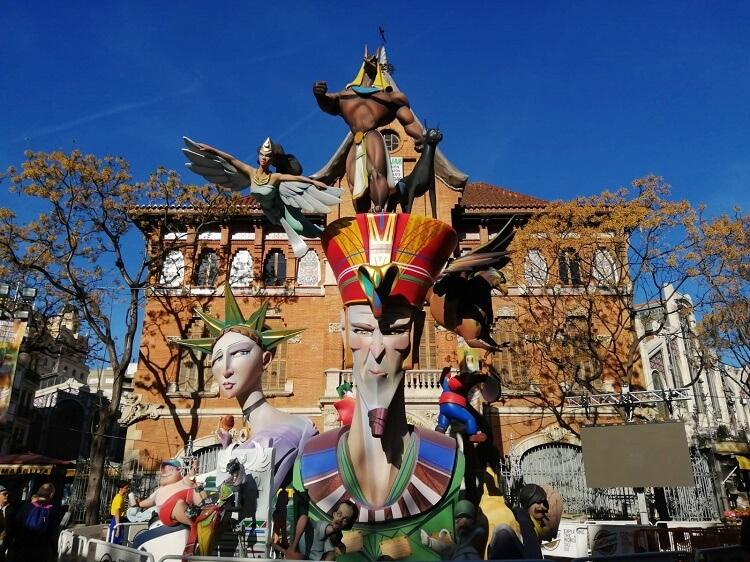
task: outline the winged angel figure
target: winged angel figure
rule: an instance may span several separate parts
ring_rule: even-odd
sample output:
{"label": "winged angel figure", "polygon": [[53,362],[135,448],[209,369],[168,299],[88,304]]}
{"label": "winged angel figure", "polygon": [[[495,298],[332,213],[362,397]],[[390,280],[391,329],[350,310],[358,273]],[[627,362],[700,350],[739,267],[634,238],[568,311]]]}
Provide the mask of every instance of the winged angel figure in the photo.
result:
{"label": "winged angel figure", "polygon": [[[329,206],[340,204],[343,191],[302,175],[302,167],[293,155],[285,154],[282,147],[267,138],[258,150],[258,167],[254,168],[241,160],[207,144],[197,143],[186,137],[182,137],[186,146],[182,151],[189,160],[187,167],[210,182],[238,191],[250,186],[250,193],[260,205],[268,220],[273,224],[282,226],[296,257],[301,258],[309,250],[302,237],[314,238],[322,235],[323,229],[303,215],[303,211],[326,214],[330,211]],[[272,173],[271,165],[276,169]]]}

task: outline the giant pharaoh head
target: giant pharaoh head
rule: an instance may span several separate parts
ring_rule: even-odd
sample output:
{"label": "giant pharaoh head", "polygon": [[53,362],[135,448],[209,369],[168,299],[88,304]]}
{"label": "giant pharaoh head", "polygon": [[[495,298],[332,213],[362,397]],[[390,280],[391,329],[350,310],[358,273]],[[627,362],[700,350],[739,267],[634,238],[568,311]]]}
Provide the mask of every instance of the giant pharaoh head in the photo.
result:
{"label": "giant pharaoh head", "polygon": [[422,216],[404,214],[378,213],[340,219],[330,224],[322,236],[323,247],[337,281],[345,309],[345,329],[346,345],[351,353],[354,378],[360,407],[366,408],[373,436],[383,436],[388,410],[394,395],[403,383],[403,361],[410,353],[415,312],[423,308],[426,293],[456,246],[457,239],[455,231],[443,222]]}

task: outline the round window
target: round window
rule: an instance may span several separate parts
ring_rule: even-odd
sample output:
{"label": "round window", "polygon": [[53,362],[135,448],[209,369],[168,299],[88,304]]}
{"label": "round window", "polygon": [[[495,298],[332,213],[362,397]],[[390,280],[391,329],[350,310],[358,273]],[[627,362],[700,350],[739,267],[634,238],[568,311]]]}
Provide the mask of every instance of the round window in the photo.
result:
{"label": "round window", "polygon": [[386,130],[382,132],[387,150],[391,153],[397,151],[401,144],[399,135],[395,132],[391,130]]}

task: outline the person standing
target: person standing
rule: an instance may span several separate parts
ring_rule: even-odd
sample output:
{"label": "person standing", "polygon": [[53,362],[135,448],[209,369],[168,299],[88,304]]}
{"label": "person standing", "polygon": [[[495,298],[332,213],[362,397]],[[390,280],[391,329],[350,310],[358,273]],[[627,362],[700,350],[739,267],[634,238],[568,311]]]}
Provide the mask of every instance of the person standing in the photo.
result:
{"label": "person standing", "polygon": [[118,491],[111,503],[110,513],[112,517],[109,523],[107,541],[118,545],[122,545],[126,534],[124,529],[121,525],[127,521],[125,514],[127,507],[127,496],[130,490],[130,482],[122,480],[118,484]]}
{"label": "person standing", "polygon": [[6,513],[9,518],[11,513],[8,511],[9,505],[9,494],[7,488],[0,484],[0,562],[4,562],[6,558],[7,542],[9,536],[7,532]]}
{"label": "person standing", "polygon": [[61,509],[52,503],[55,493],[55,486],[50,483],[44,483],[29,501],[23,502],[16,512],[7,520],[11,540],[8,547],[7,562],[50,562],[56,559],[56,544],[59,526],[63,513]]}

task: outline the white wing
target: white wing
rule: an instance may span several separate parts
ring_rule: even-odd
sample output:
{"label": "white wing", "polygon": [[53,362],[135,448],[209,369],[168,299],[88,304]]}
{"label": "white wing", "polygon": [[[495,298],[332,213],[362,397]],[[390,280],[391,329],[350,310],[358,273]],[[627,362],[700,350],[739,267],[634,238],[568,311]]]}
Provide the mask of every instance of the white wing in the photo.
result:
{"label": "white wing", "polygon": [[284,205],[295,208],[301,209],[302,211],[326,214],[330,212],[329,206],[340,204],[343,190],[335,187],[327,187],[324,189],[320,189],[309,183],[293,181],[285,181],[280,183],[279,188],[279,195]]}
{"label": "white wing", "polygon": [[250,185],[249,179],[223,158],[203,151],[188,137],[182,137],[187,148],[182,149],[183,154],[187,157],[189,161],[186,165],[190,170],[204,177],[207,181],[238,191]]}

